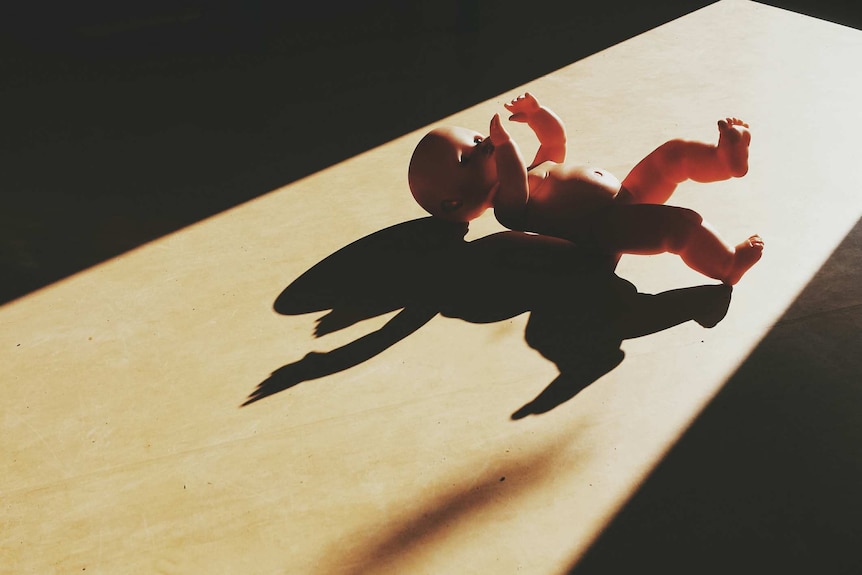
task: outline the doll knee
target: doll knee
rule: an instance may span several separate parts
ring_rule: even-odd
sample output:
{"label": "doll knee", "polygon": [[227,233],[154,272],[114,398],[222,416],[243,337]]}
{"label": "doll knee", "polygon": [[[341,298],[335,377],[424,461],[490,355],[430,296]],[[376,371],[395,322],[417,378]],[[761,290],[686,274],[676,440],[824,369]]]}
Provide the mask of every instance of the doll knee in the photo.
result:
{"label": "doll knee", "polygon": [[671,220],[668,226],[668,236],[666,240],[666,245],[667,251],[678,254],[685,249],[690,242],[693,236],[701,230],[703,223],[703,217],[695,211],[687,208],[675,207],[670,207],[673,211],[671,215]]}
{"label": "doll knee", "polygon": [[666,142],[658,148],[663,165],[674,165],[678,164],[685,159],[686,155],[685,152],[687,144],[687,140],[678,139],[674,139]]}

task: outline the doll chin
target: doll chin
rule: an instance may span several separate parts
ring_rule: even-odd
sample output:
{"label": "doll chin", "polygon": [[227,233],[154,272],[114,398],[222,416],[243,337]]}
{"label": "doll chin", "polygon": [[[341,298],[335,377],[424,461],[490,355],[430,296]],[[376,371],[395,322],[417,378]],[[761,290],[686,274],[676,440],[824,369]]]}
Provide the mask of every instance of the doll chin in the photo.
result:
{"label": "doll chin", "polygon": [[482,215],[488,208],[485,206],[483,206],[469,211],[465,211],[457,221],[465,223],[476,219]]}
{"label": "doll chin", "polygon": [[452,212],[440,212],[433,214],[441,219],[452,222],[459,223],[467,223],[481,216],[488,208],[484,206],[471,208],[464,207]]}

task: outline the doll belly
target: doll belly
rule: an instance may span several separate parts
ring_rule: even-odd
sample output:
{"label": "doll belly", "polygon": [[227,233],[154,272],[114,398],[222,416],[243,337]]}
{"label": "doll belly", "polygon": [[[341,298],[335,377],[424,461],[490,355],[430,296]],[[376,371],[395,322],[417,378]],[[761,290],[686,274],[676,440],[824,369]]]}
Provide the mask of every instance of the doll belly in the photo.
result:
{"label": "doll belly", "polygon": [[588,169],[570,171],[565,179],[553,179],[547,182],[539,194],[531,197],[531,205],[528,210],[533,230],[538,233],[571,239],[581,236],[589,227],[589,223],[596,213],[613,203],[616,196],[620,189],[620,183],[615,177],[603,171]]}

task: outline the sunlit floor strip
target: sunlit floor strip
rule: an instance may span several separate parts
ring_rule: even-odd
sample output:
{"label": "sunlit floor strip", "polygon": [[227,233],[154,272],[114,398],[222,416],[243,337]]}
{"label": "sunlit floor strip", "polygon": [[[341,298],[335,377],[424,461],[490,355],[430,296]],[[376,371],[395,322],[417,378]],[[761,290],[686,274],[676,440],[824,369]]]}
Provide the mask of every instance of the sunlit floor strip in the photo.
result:
{"label": "sunlit floor strip", "polygon": [[[766,255],[735,288],[726,318],[709,331],[692,322],[621,344],[625,356],[617,367],[550,411],[513,420],[511,416],[560,376],[557,366],[528,345],[524,332],[539,319],[527,311],[489,322],[440,315],[355,366],[298,384],[240,408],[250,394],[280,368],[301,363],[308,353],[336,350],[382,328],[394,317],[394,309],[316,339],[312,334],[320,312],[289,316],[276,313],[272,306],[283,289],[322,260],[361,238],[423,216],[406,189],[406,166],[420,130],[0,308],[0,357],[5,391],[0,489],[5,496],[0,552],[10,572],[164,573],[217,572],[270,573],[555,573],[569,570],[785,312],[862,215],[862,173],[854,137],[862,131],[862,82],[848,72],[862,57],[861,33],[747,1],[725,0],[444,120],[484,131],[491,116],[516,94],[529,89],[557,112],[569,125],[570,157],[607,169],[619,177],[656,146],[669,138],[714,139],[718,117],[742,116],[753,128],[751,171],[742,180],[681,186],[672,202],[697,209],[731,242],[759,232],[767,242]],[[672,257],[623,257],[616,274],[646,294],[709,283]],[[473,225],[467,240],[477,240],[502,229],[489,213]],[[363,277],[361,266],[336,277],[343,292],[380,278]],[[511,127],[528,156],[534,144],[526,127]]]}

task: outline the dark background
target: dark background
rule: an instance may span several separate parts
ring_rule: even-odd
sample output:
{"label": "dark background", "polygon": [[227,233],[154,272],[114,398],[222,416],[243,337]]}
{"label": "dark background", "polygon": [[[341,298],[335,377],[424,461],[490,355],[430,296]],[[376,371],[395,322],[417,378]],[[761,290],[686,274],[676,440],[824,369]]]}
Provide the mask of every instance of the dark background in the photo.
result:
{"label": "dark background", "polygon": [[[604,2],[437,0],[431,3],[370,0],[295,3],[266,0],[175,0],[63,2],[37,0],[0,8],[0,98],[3,114],[0,156],[0,305],[54,281],[486,99],[699,8],[711,2],[680,0],[652,3]],[[861,23],[848,2],[811,1],[776,2],[785,8],[858,27]]]}

